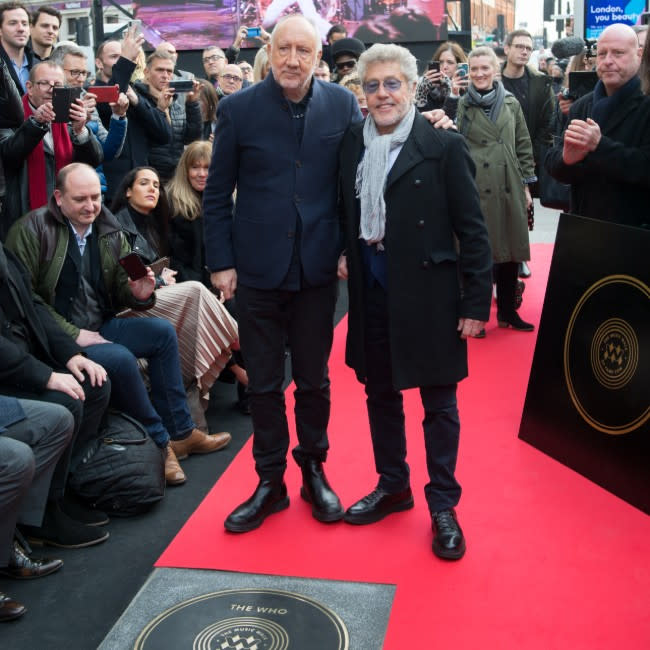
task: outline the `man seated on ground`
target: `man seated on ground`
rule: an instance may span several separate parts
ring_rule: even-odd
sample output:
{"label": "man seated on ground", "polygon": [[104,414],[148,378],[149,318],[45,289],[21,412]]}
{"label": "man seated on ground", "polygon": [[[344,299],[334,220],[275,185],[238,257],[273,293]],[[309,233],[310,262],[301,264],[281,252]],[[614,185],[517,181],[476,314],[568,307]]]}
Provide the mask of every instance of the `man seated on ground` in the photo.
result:
{"label": "man seated on ground", "polygon": [[[111,40],[101,43],[97,49],[95,63],[97,70],[97,75],[94,85],[119,85],[120,91],[125,93],[129,101],[127,116],[129,123],[123,148],[119,156],[103,165],[107,186],[105,201],[110,203],[125,174],[135,167],[150,165],[149,153],[152,146],[168,144],[171,139],[172,127],[165,114],[166,104],[161,110],[155,99],[139,91],[130,84],[130,78],[136,66],[135,62],[144,39],[132,29],[126,32],[123,41]],[[108,128],[111,118],[111,109],[105,104],[99,104],[97,108],[104,126]],[[88,89],[92,92],[92,86]]]}
{"label": "man seated on ground", "polygon": [[[114,216],[102,206],[99,180],[95,171],[86,165],[74,164],[62,169],[57,178],[57,187],[48,205],[28,214],[16,223],[8,235],[7,245],[23,262],[30,273],[33,289],[49,307],[53,316],[87,356],[105,367],[113,384],[112,404],[144,424],[150,436],[166,455],[165,474],[168,485],[183,484],[186,479],[177,459],[193,453],[208,453],[225,447],[231,440],[230,433],[208,435],[196,428],[190,415],[182,379],[176,334],[172,325],[162,318],[115,318],[116,313],[127,307],[144,311],[155,302],[155,278],[151,270],[140,280],[130,281],[118,260],[129,253],[128,242]],[[150,399],[137,366],[136,356],[148,359],[151,390]]]}
{"label": "man seated on ground", "polygon": [[[64,406],[32,400],[21,400],[0,394],[0,575],[15,579],[30,579],[48,575],[58,570],[64,564],[61,559],[36,558],[31,556],[31,550],[23,540],[18,541],[15,529],[17,523],[41,527],[51,482],[57,463],[72,439],[74,431],[74,417]],[[17,618],[25,612],[25,607],[0,593],[0,622]]]}
{"label": "man seated on ground", "polygon": [[71,162],[85,162],[96,168],[102,161],[102,147],[86,126],[86,111],[81,100],[76,100],[69,108],[69,122],[56,122],[52,100],[54,87],[64,87],[64,73],[59,65],[46,61],[37,64],[31,69],[26,94],[23,98],[25,121],[19,129],[0,129],[0,152],[5,170],[7,193],[3,207],[3,223],[5,228],[31,209],[36,209],[46,204],[49,196],[53,190],[57,171]]}
{"label": "man seated on ground", "polygon": [[[168,87],[173,76],[174,68],[174,58],[165,51],[155,50],[147,59],[145,70],[145,84],[136,84],[136,88],[143,94],[156,100],[158,108],[165,112],[166,118],[171,125],[171,141],[164,145],[152,145],[149,150],[149,163],[158,173],[161,181],[165,183],[172,178],[185,146],[202,137],[202,118],[198,98],[200,86],[198,81],[193,81],[193,91],[186,93],[176,93]],[[233,66],[236,70],[241,80],[241,73],[237,66]]]}
{"label": "man seated on ground", "polygon": [[108,538],[108,532],[97,526],[109,522],[105,514],[90,510],[74,502],[65,492],[66,482],[71,465],[79,461],[79,455],[99,436],[99,424],[110,398],[110,384],[102,367],[85,356],[82,348],[73,341],[56,322],[41,299],[31,293],[31,279],[20,261],[0,243],[0,394],[61,405],[71,413],[74,419],[74,428],[71,441],[57,462],[51,481],[44,513],[39,525],[34,519],[31,524],[22,526],[22,531],[29,539],[68,548],[75,548],[97,544]]}

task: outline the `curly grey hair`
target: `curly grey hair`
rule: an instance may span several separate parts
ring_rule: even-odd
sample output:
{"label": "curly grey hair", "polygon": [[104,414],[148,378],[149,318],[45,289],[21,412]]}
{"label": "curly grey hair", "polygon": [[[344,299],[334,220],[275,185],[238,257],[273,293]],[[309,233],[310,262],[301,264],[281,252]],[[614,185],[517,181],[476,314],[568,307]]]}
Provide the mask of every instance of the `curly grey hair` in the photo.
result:
{"label": "curly grey hair", "polygon": [[393,44],[380,44],[378,43],[373,45],[367,50],[362,53],[357,64],[357,70],[360,78],[364,83],[367,67],[374,63],[379,63],[396,62],[400,65],[401,71],[409,84],[417,82],[417,63],[415,58],[407,48]]}

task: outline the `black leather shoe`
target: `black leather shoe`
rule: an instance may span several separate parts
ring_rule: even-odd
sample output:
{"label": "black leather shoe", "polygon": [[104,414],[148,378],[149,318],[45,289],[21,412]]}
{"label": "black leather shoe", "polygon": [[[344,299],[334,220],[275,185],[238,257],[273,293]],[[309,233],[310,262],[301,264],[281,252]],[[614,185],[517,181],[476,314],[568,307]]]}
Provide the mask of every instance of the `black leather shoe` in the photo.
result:
{"label": "black leather shoe", "polygon": [[369,524],[379,521],[391,513],[407,510],[412,508],[414,504],[412,492],[409,487],[398,493],[389,493],[384,490],[377,488],[347,509],[344,516],[345,521],[352,524]]}
{"label": "black leather shoe", "polygon": [[505,328],[512,327],[514,330],[528,332],[534,331],[535,327],[533,324],[522,320],[516,311],[514,311],[509,315],[501,312],[497,312],[497,320],[499,328]]}
{"label": "black leather shoe", "polygon": [[300,494],[303,499],[312,505],[312,516],[320,522],[331,522],[338,521],[343,518],[344,510],[338,497],[329,484],[320,461],[308,459],[301,466],[303,481]]}
{"label": "black leather shoe", "polygon": [[434,553],[438,558],[453,560],[457,560],[463,557],[466,547],[464,536],[456,517],[455,509],[447,509],[432,514],[432,528],[434,535],[432,547]]}
{"label": "black leather shoe", "polygon": [[229,532],[247,532],[258,528],[263,522],[267,516],[285,509],[289,506],[286,484],[282,482],[275,482],[268,480],[261,480],[251,497],[239,506],[225,519],[224,526]]}
{"label": "black leather shoe", "polygon": [[15,601],[9,596],[1,592],[0,593],[0,622],[10,621],[19,618],[27,611],[24,605]]}
{"label": "black leather shoe", "polygon": [[0,574],[7,577],[15,579],[31,579],[45,576],[55,572],[63,566],[63,561],[60,559],[38,558],[31,558],[19,543],[15,541],[8,566],[4,567],[0,567]]}

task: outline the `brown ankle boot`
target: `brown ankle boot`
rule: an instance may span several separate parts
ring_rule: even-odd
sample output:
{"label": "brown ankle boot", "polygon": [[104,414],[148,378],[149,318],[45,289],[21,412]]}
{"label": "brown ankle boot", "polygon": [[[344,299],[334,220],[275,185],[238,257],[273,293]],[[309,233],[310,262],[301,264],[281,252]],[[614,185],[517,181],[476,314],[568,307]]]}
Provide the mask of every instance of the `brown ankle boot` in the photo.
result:
{"label": "brown ankle boot", "polygon": [[165,472],[165,477],[167,485],[180,485],[186,482],[186,477],[179,463],[171,444],[169,444],[166,449]]}
{"label": "brown ankle boot", "polygon": [[211,434],[207,434],[195,427],[187,438],[180,440],[174,440],[170,441],[170,445],[176,454],[177,458],[182,460],[191,454],[202,454],[214,452],[228,445],[231,440],[231,433],[225,432]]}

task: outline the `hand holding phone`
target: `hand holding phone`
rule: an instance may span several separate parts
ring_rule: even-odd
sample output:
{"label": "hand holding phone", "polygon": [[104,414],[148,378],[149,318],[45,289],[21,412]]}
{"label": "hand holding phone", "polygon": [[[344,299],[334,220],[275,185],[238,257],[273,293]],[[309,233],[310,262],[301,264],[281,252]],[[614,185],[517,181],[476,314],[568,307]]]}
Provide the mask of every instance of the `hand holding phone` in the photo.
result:
{"label": "hand holding phone", "polygon": [[171,80],[168,86],[171,91],[183,93],[193,91],[194,83],[192,79],[179,79],[177,80]]}
{"label": "hand holding phone", "polygon": [[88,93],[95,96],[97,103],[112,103],[117,102],[119,95],[119,87],[117,84],[113,86],[92,86],[88,88]]}
{"label": "hand holding phone", "polygon": [[52,104],[55,115],[54,121],[58,123],[65,123],[70,121],[70,109],[76,100],[80,99],[82,92],[82,87],[62,87],[54,87],[52,94]]}
{"label": "hand holding phone", "polygon": [[261,33],[261,27],[257,26],[259,27],[249,27],[247,30],[247,38],[251,38],[260,37]]}
{"label": "hand holding phone", "polygon": [[468,63],[458,63],[457,67],[457,71],[456,73],[458,77],[463,78],[467,77],[469,72],[469,67]]}
{"label": "hand holding phone", "polygon": [[138,280],[146,276],[148,272],[146,267],[137,253],[132,252],[119,259],[119,263],[124,269],[131,280]]}

